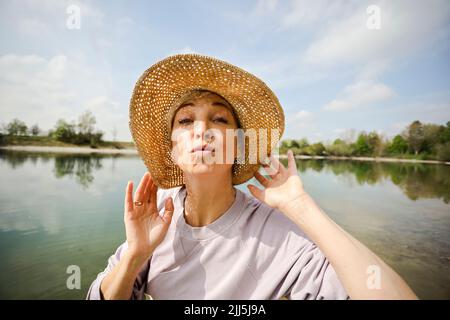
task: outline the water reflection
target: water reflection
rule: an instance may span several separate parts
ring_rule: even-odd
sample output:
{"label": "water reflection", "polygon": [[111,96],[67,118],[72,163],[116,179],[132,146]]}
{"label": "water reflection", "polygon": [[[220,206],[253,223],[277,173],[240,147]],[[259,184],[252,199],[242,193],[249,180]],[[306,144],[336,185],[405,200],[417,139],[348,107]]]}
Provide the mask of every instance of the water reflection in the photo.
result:
{"label": "water reflection", "polygon": [[[400,188],[407,197],[412,200],[431,198],[437,198],[442,200],[448,204],[450,200],[450,166],[442,165],[415,163],[390,163],[355,161],[326,160],[297,160],[297,166],[300,172],[311,170],[318,172],[332,172],[335,176],[344,177],[353,176],[355,182],[359,185],[375,185],[387,179]],[[286,166],[288,161],[281,160]]]}
{"label": "water reflection", "polygon": [[85,156],[67,156],[65,157],[55,157],[55,163],[54,172],[56,178],[60,178],[68,175],[74,177],[77,182],[81,185],[86,188],[93,182],[94,178],[92,171],[97,170],[102,168],[101,158],[97,157]]}
{"label": "water reflection", "polygon": [[[107,259],[125,238],[123,223],[123,205],[124,189],[128,180],[139,181],[146,167],[137,155],[95,155],[41,154],[0,150],[0,240],[0,299],[34,299],[57,298],[83,299],[91,282],[104,267]],[[341,226],[365,244],[403,276],[421,298],[450,299],[450,209],[449,166],[406,163],[382,163],[350,161],[298,160],[297,165],[306,187],[324,210]],[[67,265],[79,265],[82,271],[82,290],[70,290],[66,289]],[[246,191],[245,185],[239,185],[239,189]]]}
{"label": "water reflection", "polygon": [[[114,154],[110,155],[94,154],[68,154],[46,153],[34,153],[11,151],[0,150],[0,161],[7,164],[12,169],[19,169],[26,164],[32,164],[36,166],[46,163],[53,161],[54,167],[52,171],[54,175],[57,179],[67,176],[71,177],[80,185],[86,189],[94,182],[94,171],[102,169],[102,161],[105,159],[114,159],[122,157],[130,157],[130,155],[126,155]],[[136,157],[132,155],[131,157]]]}
{"label": "water reflection", "polygon": [[[375,185],[387,179],[400,188],[407,197],[412,200],[437,198],[449,204],[450,199],[450,166],[444,165],[413,163],[389,163],[357,161],[325,160],[297,160],[297,167],[301,173],[310,170],[317,172],[332,172],[335,176],[347,179],[350,175],[358,185]],[[88,188],[94,181],[94,176],[93,172],[102,168],[102,161],[107,158],[131,157],[130,155],[70,154],[34,153],[6,151],[0,150],[0,161],[6,163],[13,169],[18,169],[26,163],[31,163],[37,166],[39,162],[46,163],[50,161],[54,162],[53,174],[57,179],[68,175],[84,188]],[[282,159],[283,164],[287,165],[287,160]]]}

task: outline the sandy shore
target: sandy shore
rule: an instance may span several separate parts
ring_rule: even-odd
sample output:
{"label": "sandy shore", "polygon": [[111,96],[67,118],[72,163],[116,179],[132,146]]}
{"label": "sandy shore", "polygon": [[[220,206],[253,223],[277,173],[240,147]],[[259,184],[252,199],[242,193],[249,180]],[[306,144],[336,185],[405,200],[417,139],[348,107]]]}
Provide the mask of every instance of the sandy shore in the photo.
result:
{"label": "sandy shore", "polygon": [[[387,162],[393,162],[416,163],[439,164],[450,165],[450,162],[441,161],[433,160],[423,160],[411,159],[389,158],[379,157],[375,158],[371,157],[347,157],[327,156],[329,157],[319,156],[298,155],[294,157],[297,159],[315,159],[338,160],[347,160],[364,161]],[[280,155],[280,158],[285,159],[287,158],[287,155],[282,154],[284,155]]]}
{"label": "sandy shore", "polygon": [[0,147],[0,149],[9,150],[20,151],[33,152],[56,153],[70,153],[99,154],[125,154],[129,155],[138,154],[136,149],[121,149],[105,148],[101,148],[95,149],[97,148],[83,147],[63,147],[41,146],[3,146],[5,147]]}

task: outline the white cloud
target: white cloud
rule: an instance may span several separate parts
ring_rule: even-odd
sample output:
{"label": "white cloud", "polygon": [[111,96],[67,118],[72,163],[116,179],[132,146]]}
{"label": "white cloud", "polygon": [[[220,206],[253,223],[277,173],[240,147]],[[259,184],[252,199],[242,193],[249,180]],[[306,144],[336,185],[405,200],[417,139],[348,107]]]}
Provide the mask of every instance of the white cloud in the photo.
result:
{"label": "white cloud", "polygon": [[[74,5],[80,7],[81,27],[82,30],[85,24],[91,27],[104,25],[104,13],[92,4],[92,2],[80,1],[40,0],[25,0],[15,3],[13,1],[11,11],[12,15],[8,17],[17,27],[19,32],[25,35],[37,36],[41,37],[51,35],[58,31],[67,31],[66,25],[66,21],[70,14],[66,12],[68,7]],[[27,7],[27,11],[22,9]],[[32,11],[33,15],[28,14]]]}
{"label": "white cloud", "polygon": [[303,59],[309,63],[323,65],[334,65],[340,63],[354,63],[370,61],[374,59],[390,59],[407,54],[422,47],[427,43],[431,43],[438,38],[440,29],[446,28],[450,14],[450,2],[443,0],[421,1],[408,1],[399,0],[395,1],[375,1],[371,3],[380,7],[381,13],[381,30],[369,30],[366,25],[368,16],[366,12],[368,4],[358,6],[351,16],[342,18],[333,23],[329,23],[326,27],[306,50]]}
{"label": "white cloud", "polygon": [[117,112],[119,108],[119,103],[114,101],[110,101],[106,96],[97,96],[87,102],[86,105],[90,110],[103,112],[106,111],[113,112]]}
{"label": "white cloud", "polygon": [[375,60],[371,62],[362,67],[356,76],[357,79],[362,80],[367,80],[376,79],[380,76],[387,70],[388,70],[390,63],[386,60]]}
{"label": "white cloud", "polygon": [[5,55],[0,57],[0,101],[2,120],[9,120],[15,117],[32,122],[37,122],[42,126],[49,127],[52,125],[48,111],[53,108],[52,117],[57,116],[63,117],[68,115],[70,110],[69,103],[70,99],[75,95],[72,91],[63,89],[61,81],[63,76],[67,69],[67,58],[63,55],[54,56],[52,59],[46,59],[40,56],[34,55],[18,56],[20,55]]}
{"label": "white cloud", "polygon": [[281,18],[281,25],[282,29],[287,29],[299,26],[310,26],[322,21],[332,18],[338,15],[343,15],[348,10],[347,8],[348,2],[337,0],[317,0],[313,1],[305,0],[293,0],[289,9]]}
{"label": "white cloud", "polygon": [[360,108],[370,104],[387,100],[395,96],[395,91],[377,79],[388,67],[388,61],[376,61],[368,64],[360,70],[351,84],[345,87],[343,91],[334,99],[324,106],[324,110],[339,111],[345,111]]}
{"label": "white cloud", "polygon": [[266,15],[271,13],[274,12],[278,5],[278,0],[258,0],[252,13],[252,15]]}
{"label": "white cloud", "polygon": [[341,111],[354,109],[360,107],[376,102],[384,101],[394,96],[394,91],[382,83],[376,83],[369,81],[359,81],[346,87],[342,95],[328,103],[324,108],[326,110]]}
{"label": "white cloud", "polygon": [[408,124],[416,120],[426,123],[433,123],[445,125],[450,118],[450,101],[434,101],[431,99],[421,99],[418,97],[414,102],[400,105],[381,111],[380,114],[385,117],[397,117],[401,119],[399,126],[403,123],[407,123]]}
{"label": "white cloud", "polygon": [[50,29],[47,23],[41,20],[34,18],[30,18],[26,17],[28,18],[22,18],[18,20],[18,30],[23,34],[33,36],[38,36],[42,37],[44,36],[48,36],[50,32]]}
{"label": "white cloud", "polygon": [[[82,62],[71,59],[64,55],[59,55],[48,58],[36,55],[5,55],[0,57],[0,117],[5,123],[10,121],[14,118],[18,118],[24,121],[29,125],[36,123],[44,130],[51,129],[59,118],[63,118],[69,121],[76,120],[81,113],[86,110],[91,110],[97,119],[97,128],[108,134],[105,138],[111,138],[111,131],[115,125],[118,130],[118,139],[130,139],[128,127],[128,107],[120,107],[120,103],[108,97],[108,90],[105,86],[104,75],[97,73],[97,69],[92,68]],[[89,85],[87,85],[86,79],[89,79]]]}
{"label": "white cloud", "polygon": [[294,117],[295,121],[308,121],[312,119],[312,113],[308,111],[304,110],[302,110],[296,113],[295,113]]}
{"label": "white cloud", "polygon": [[318,139],[321,137],[321,133],[318,130],[317,120],[315,114],[309,111],[305,110],[301,110],[291,114],[286,114],[286,132],[282,139],[298,139],[302,137],[306,137],[312,139]]}

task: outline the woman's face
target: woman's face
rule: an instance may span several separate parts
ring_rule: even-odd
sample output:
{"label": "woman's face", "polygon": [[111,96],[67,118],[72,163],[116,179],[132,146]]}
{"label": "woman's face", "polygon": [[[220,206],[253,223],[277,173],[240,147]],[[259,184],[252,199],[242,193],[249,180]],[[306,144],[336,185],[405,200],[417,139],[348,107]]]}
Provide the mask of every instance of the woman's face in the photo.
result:
{"label": "woman's face", "polygon": [[[204,93],[199,97],[187,100],[179,107],[173,118],[172,133],[172,158],[175,162],[185,174],[203,174],[210,173],[219,174],[227,171],[231,173],[231,169],[236,155],[236,139],[233,134],[238,127],[237,121],[230,109],[231,107],[225,99],[213,93]],[[229,138],[227,140],[227,130]]]}

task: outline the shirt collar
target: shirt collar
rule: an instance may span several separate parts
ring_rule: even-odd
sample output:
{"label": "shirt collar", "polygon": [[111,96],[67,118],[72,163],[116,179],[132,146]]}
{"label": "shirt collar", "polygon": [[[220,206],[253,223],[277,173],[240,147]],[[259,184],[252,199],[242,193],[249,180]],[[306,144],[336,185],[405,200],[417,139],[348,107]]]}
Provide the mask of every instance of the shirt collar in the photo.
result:
{"label": "shirt collar", "polygon": [[200,227],[193,227],[186,222],[184,215],[184,202],[186,195],[186,189],[184,185],[178,190],[175,200],[175,208],[178,212],[176,224],[177,230],[180,230],[182,236],[189,239],[196,240],[206,240],[224,233],[239,217],[242,212],[245,196],[243,192],[236,188],[235,187],[236,192],[234,201],[230,207],[218,218],[208,225]]}

